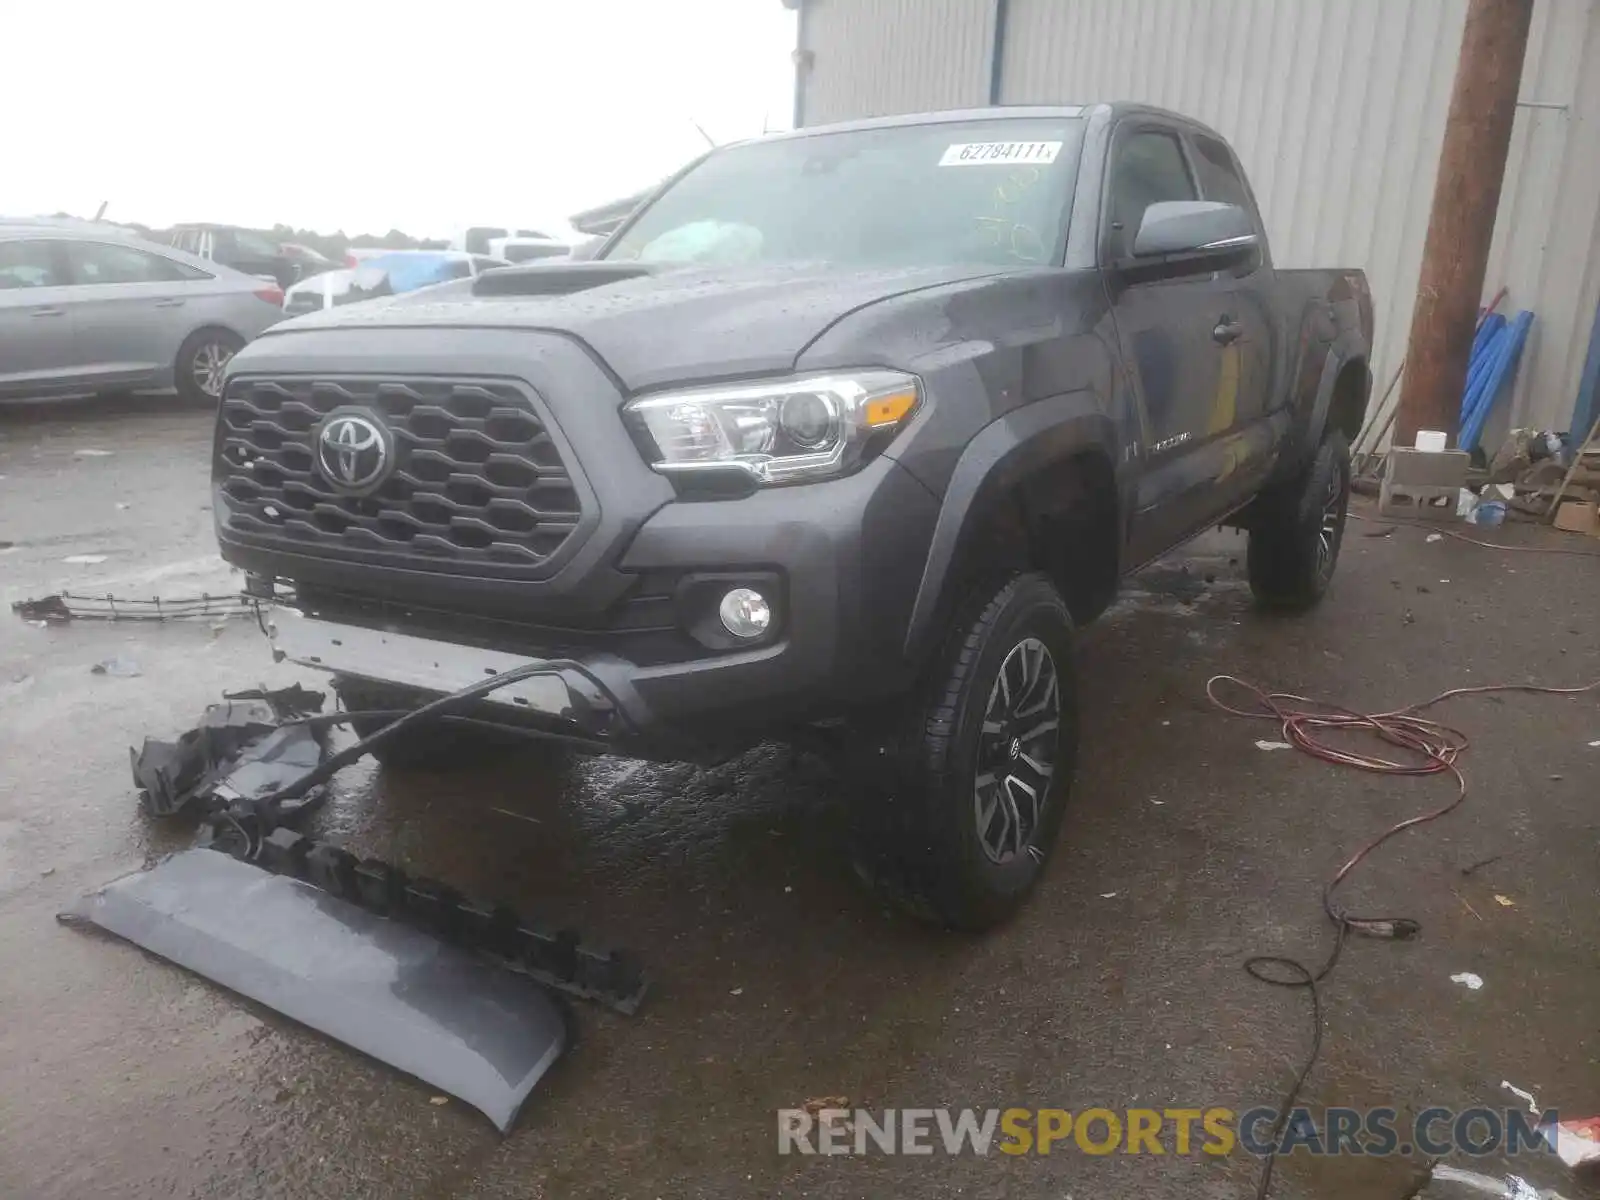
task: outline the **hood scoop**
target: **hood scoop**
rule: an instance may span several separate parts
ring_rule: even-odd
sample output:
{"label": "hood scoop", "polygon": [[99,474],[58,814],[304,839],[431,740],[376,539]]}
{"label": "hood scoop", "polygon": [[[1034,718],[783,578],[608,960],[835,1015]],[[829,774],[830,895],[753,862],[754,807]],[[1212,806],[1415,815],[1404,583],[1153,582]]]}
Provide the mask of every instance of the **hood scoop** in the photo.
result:
{"label": "hood scoop", "polygon": [[530,297],[566,295],[655,273],[650,265],[628,262],[589,261],[585,262],[551,262],[494,269],[480,276],[473,282],[472,295],[482,297]]}

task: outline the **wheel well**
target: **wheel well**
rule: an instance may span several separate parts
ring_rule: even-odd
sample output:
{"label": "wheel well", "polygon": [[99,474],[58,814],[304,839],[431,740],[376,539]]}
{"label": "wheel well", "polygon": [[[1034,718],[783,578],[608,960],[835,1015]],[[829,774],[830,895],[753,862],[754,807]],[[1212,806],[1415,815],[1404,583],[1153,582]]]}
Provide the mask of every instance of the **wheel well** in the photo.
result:
{"label": "wheel well", "polygon": [[1343,365],[1335,382],[1326,423],[1326,429],[1336,429],[1343,433],[1348,443],[1353,445],[1364,421],[1369,397],[1370,383],[1366,361],[1352,358]]}
{"label": "wheel well", "polygon": [[1062,595],[1076,623],[1084,624],[1098,616],[1115,596],[1120,564],[1120,527],[1115,479],[1110,461],[1100,453],[1085,453],[1048,465],[1023,478],[998,496],[967,542],[957,576],[963,585],[977,578],[1006,571],[1035,570],[1044,572]]}
{"label": "wheel well", "polygon": [[180,344],[176,361],[180,360],[185,349],[191,345],[199,336],[208,333],[222,333],[243,343],[247,340],[241,334],[224,324],[216,322],[208,322],[191,330],[184,338]]}

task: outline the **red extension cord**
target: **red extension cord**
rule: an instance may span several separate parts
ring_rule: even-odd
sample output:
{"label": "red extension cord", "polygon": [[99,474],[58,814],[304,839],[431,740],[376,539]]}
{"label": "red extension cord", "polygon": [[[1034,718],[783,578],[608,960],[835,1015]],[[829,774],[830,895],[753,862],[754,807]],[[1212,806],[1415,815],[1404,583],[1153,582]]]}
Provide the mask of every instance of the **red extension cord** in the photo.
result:
{"label": "red extension cord", "polygon": [[[1380,774],[1414,776],[1449,772],[1457,782],[1456,794],[1446,804],[1401,821],[1360,847],[1323,885],[1323,909],[1336,928],[1336,941],[1326,961],[1315,971],[1298,960],[1276,955],[1255,955],[1244,961],[1245,970],[1255,979],[1275,986],[1308,989],[1312,1003],[1313,1033],[1311,1051],[1280,1106],[1272,1135],[1272,1149],[1264,1158],[1256,1192],[1257,1200],[1264,1200],[1270,1192],[1278,1146],[1300,1092],[1320,1053],[1324,1019],[1318,985],[1336,966],[1349,933],[1388,939],[1407,939],[1421,931],[1417,922],[1409,918],[1352,916],[1334,905],[1333,893],[1359,863],[1380,846],[1403,831],[1436,820],[1457,808],[1466,797],[1466,780],[1456,763],[1470,743],[1465,733],[1419,714],[1454,697],[1508,692],[1576,696],[1600,690],[1600,680],[1581,687],[1564,688],[1529,684],[1502,684],[1450,689],[1416,705],[1369,715],[1293,693],[1272,693],[1229,674],[1208,679],[1205,692],[1213,705],[1234,716],[1277,722],[1284,740],[1311,757]],[[1365,753],[1327,740],[1329,733],[1363,733],[1383,744]],[[1240,707],[1218,698],[1218,685],[1230,685],[1254,699],[1254,707]]]}

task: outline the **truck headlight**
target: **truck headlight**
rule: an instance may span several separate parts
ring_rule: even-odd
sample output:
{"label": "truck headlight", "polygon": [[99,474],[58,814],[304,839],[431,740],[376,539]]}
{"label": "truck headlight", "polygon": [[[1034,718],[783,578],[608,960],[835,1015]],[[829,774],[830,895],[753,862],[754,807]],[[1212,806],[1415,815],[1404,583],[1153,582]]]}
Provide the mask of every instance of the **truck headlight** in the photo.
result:
{"label": "truck headlight", "polygon": [[655,448],[653,468],[667,474],[714,470],[742,470],[762,484],[810,481],[845,474],[854,469],[875,437],[885,436],[904,423],[920,403],[920,385],[914,376],[890,370],[869,370],[683,390],[643,397],[629,403],[625,410],[642,428]]}

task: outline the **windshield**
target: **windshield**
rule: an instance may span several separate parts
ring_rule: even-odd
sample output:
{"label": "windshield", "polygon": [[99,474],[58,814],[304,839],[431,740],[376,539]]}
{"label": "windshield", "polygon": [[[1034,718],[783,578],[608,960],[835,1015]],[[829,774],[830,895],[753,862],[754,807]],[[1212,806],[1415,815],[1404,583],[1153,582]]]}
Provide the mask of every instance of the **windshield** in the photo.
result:
{"label": "windshield", "polygon": [[910,125],[778,139],[730,147],[710,154],[644,210],[602,258],[659,263],[775,263],[820,262],[839,266],[1038,265],[1061,261],[1069,206],[1081,140],[1081,120],[1052,118]]}

